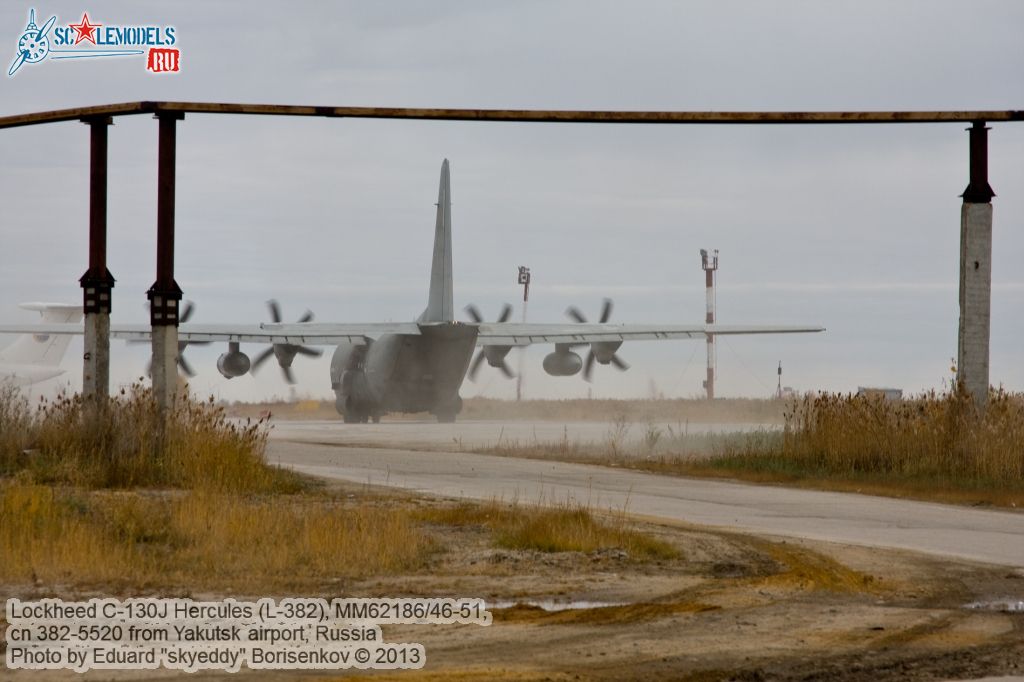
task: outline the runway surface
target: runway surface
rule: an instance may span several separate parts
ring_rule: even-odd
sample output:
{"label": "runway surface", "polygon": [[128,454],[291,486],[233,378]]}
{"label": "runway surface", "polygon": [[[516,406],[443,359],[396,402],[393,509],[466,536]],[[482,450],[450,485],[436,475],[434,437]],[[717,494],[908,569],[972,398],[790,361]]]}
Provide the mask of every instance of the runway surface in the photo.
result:
{"label": "runway surface", "polygon": [[[331,422],[277,423],[268,446],[268,460],[312,475],[375,485],[386,485],[451,497],[556,502],[574,500],[602,509],[624,509],[634,514],[764,534],[918,551],[930,554],[1024,568],[1024,514],[832,492],[822,492],[650,474],[606,467],[456,452],[411,450],[408,443],[432,442],[435,446],[465,433],[463,442],[485,426],[470,423],[450,425],[420,424],[347,425]],[[380,447],[350,445],[372,437]]]}
{"label": "runway surface", "polygon": [[[619,429],[613,422],[593,421],[526,421],[480,420],[445,424],[423,421],[395,421],[378,424],[361,424],[345,425],[337,421],[274,421],[274,437],[281,440],[327,443],[342,445],[366,445],[433,449],[440,448],[461,450],[505,444],[555,443],[564,439],[574,443],[605,443]],[[750,424],[719,424],[674,422],[626,423],[621,437],[624,443],[640,441],[649,427],[660,429],[663,437],[684,432],[690,435],[726,433],[778,428],[772,425]]]}

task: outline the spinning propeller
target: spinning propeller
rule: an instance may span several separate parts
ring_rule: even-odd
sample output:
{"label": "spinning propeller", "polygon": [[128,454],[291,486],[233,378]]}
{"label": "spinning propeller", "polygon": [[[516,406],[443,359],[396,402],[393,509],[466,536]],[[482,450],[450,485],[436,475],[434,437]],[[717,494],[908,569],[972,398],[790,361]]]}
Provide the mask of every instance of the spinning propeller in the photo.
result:
{"label": "spinning propeller", "polygon": [[[275,355],[286,381],[290,384],[296,383],[291,368],[292,361],[297,354],[312,357],[319,357],[323,354],[321,350],[307,347],[302,345],[294,344],[277,343],[263,351],[252,360],[251,370],[253,374],[271,355]],[[280,306],[276,300],[268,300],[267,304],[272,322],[279,324],[282,320]],[[314,316],[312,311],[308,310],[296,321],[301,324],[312,321]]]}
{"label": "spinning propeller", "polygon": [[[590,382],[594,361],[604,365],[612,364],[623,372],[629,368],[628,363],[621,359],[616,352],[621,345],[622,341],[611,341],[609,342],[598,342],[592,343],[584,364],[583,375],[584,380]],[[608,322],[612,311],[613,303],[611,299],[604,298],[599,322],[603,324]],[[566,311],[566,316],[578,323],[586,323],[587,319],[576,306],[570,306]]]}
{"label": "spinning propeller", "polygon": [[[178,349],[176,361],[177,366],[182,373],[190,378],[194,377],[196,373],[188,361],[184,358],[184,351],[190,345],[208,345],[212,342],[206,341],[178,341]],[[179,324],[187,323],[193,314],[195,309],[194,304],[190,301],[185,301],[179,317]],[[149,359],[146,371],[147,376],[152,376],[152,358]],[[150,344],[150,341],[129,341],[130,344]]]}
{"label": "spinning propeller", "polygon": [[[469,379],[473,382],[485,358],[490,366],[497,368],[508,378],[513,378],[514,376],[505,359],[511,347],[500,345],[484,345],[472,361],[468,373]],[[477,325],[485,321],[476,305],[470,304],[464,309]],[[498,324],[507,322],[513,311],[512,305],[505,303],[497,320]]]}

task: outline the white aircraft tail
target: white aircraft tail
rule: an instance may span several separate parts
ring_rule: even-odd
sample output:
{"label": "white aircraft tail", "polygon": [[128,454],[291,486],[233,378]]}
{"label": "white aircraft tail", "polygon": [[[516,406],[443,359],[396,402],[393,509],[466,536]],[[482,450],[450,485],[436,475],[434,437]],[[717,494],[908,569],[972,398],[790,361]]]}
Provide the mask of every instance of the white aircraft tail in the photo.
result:
{"label": "white aircraft tail", "polygon": [[[61,361],[71,340],[71,334],[26,334],[19,337],[10,345],[0,350],[0,362],[22,365],[57,366]],[[43,323],[76,323],[83,319],[82,305],[53,303],[26,303],[20,305],[21,308],[40,312]]]}

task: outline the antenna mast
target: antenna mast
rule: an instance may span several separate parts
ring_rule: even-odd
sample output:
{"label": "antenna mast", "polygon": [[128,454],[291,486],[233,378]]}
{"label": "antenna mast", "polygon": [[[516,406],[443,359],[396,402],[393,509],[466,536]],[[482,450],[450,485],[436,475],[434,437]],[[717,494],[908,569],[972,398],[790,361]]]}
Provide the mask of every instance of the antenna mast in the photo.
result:
{"label": "antenna mast", "polygon": [[[716,317],[716,305],[715,286],[716,272],[718,268],[718,249],[710,253],[705,249],[700,249],[702,268],[705,272],[706,288],[706,325],[714,325]],[[707,374],[702,386],[706,389],[707,400],[714,400],[714,382],[716,370],[715,343],[714,333],[706,333],[707,353]]]}

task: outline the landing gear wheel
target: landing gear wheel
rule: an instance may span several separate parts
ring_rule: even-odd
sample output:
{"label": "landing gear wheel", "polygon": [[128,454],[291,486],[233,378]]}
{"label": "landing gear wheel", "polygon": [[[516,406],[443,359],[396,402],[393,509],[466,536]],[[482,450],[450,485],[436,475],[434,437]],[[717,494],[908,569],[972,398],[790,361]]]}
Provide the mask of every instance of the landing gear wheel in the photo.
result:
{"label": "landing gear wheel", "polygon": [[438,423],[454,423],[456,420],[456,413],[453,411],[447,411],[445,412],[440,412],[436,414],[436,418]]}
{"label": "landing gear wheel", "polygon": [[349,424],[359,423],[359,415],[347,412],[343,416],[344,423]]}
{"label": "landing gear wheel", "polygon": [[373,415],[372,418],[372,422],[375,424],[379,424],[381,420],[381,415]]}

